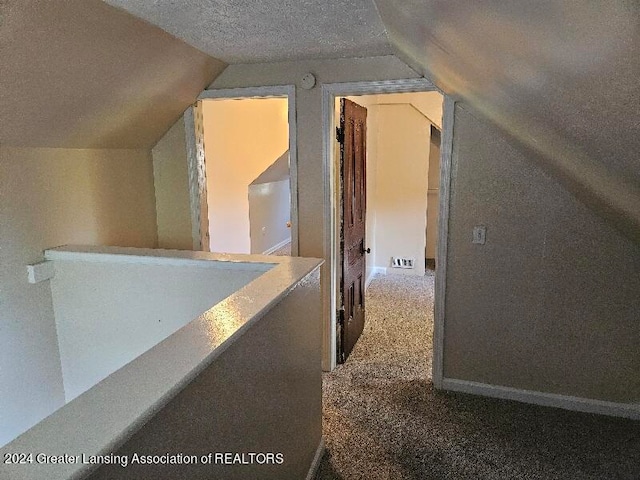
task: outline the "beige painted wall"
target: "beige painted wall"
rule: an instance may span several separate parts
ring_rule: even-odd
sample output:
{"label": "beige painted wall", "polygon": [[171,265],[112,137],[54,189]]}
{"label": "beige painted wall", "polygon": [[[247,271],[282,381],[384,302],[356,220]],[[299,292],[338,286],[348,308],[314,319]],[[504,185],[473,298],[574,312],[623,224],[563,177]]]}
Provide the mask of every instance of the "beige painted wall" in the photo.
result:
{"label": "beige painted wall", "polygon": [[189,189],[188,166],[184,118],[182,116],[152,149],[154,181],[158,235],[158,248],[183,249],[191,250],[193,245]]}
{"label": "beige painted wall", "polygon": [[[446,315],[444,337],[444,377],[503,386],[617,402],[640,403],[640,323],[637,316],[640,311],[640,247],[571,195],[555,180],[536,166],[532,160],[518,151],[497,129],[468,107],[457,105],[455,115],[453,169],[456,174],[452,184],[447,271]],[[486,246],[472,245],[471,240],[473,225],[487,226]]]}
{"label": "beige painted wall", "polygon": [[60,1],[20,0],[1,5],[0,54],[2,61],[2,87],[0,91],[0,144],[22,147],[101,148],[151,148],[206,86],[222,71],[225,65],[152,25],[99,0],[70,0]]}
{"label": "beige painted wall", "polygon": [[209,212],[209,227],[211,251],[230,253],[250,253],[251,246],[249,217],[248,186],[288,149],[288,138],[287,99],[274,98],[268,99],[216,100],[203,101],[204,136],[206,159],[207,187],[207,197]]}
{"label": "beige painted wall", "polygon": [[64,395],[50,288],[47,281],[33,285],[27,282],[26,265],[42,260],[42,251],[46,248],[64,244],[98,244],[155,247],[157,242],[152,165],[149,152],[139,150],[114,150],[110,151],[1,147],[0,152],[0,223],[2,230],[0,241],[0,411],[0,446],[64,404]]}
{"label": "beige painted wall", "polygon": [[[374,209],[376,220],[375,242],[376,246],[375,261],[377,266],[387,268],[387,272],[408,275],[425,275],[424,258],[426,238],[427,184],[428,180],[430,123],[410,105],[379,105],[378,128],[375,137],[377,141],[376,185],[374,193],[375,199]],[[414,259],[414,269],[405,269],[391,268],[391,258],[395,256]]]}

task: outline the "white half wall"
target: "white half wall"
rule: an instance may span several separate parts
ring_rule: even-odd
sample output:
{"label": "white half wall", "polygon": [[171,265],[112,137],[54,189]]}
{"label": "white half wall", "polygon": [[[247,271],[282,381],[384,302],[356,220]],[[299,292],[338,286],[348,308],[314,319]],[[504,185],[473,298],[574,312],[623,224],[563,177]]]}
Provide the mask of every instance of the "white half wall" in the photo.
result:
{"label": "white half wall", "polygon": [[68,402],[208,310],[217,303],[262,274],[265,270],[232,269],[217,262],[202,267],[127,263],[116,260],[111,263],[55,260],[56,275],[51,282],[51,288],[59,345],[66,400]]}

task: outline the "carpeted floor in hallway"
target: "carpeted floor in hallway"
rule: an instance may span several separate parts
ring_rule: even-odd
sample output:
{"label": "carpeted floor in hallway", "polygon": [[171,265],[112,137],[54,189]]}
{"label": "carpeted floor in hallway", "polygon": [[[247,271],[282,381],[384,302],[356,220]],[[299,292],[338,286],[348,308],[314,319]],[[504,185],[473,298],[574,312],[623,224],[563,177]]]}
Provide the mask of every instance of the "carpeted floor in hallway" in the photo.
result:
{"label": "carpeted floor in hallway", "polygon": [[437,392],[431,384],[431,352],[433,317],[433,276],[413,277],[389,275],[375,277],[367,293],[367,319],[364,333],[346,363],[324,377],[323,428],[327,447],[315,480],[476,479],[640,480],[640,422],[579,413],[469,395]]}

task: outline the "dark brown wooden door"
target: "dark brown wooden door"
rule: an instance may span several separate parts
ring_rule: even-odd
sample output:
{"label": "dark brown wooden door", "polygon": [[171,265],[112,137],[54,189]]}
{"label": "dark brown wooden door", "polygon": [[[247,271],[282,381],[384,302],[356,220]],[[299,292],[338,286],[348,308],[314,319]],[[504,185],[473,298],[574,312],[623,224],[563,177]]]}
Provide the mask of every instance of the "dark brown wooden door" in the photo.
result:
{"label": "dark brown wooden door", "polygon": [[341,99],[340,129],[338,133],[340,142],[341,200],[341,236],[340,249],[342,270],[341,275],[342,306],[339,329],[338,362],[344,362],[354,347],[364,328],[365,314],[365,305],[364,288],[366,263],[365,256],[366,188],[366,123],[367,109],[346,99]]}

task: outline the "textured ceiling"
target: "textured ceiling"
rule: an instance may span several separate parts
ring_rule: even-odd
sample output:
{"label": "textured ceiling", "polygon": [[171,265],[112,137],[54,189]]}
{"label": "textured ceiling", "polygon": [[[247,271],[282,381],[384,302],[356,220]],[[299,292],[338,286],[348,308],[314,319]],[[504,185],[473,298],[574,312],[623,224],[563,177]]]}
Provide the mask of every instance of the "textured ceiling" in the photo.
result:
{"label": "textured ceiling", "polygon": [[27,147],[99,148],[149,148],[161,137],[202,90],[221,72],[225,65],[159,29],[98,0],[0,0],[0,144]]}
{"label": "textured ceiling", "polygon": [[202,0],[196,2],[177,2],[173,0],[104,0],[109,4],[119,7],[161,28],[206,53],[228,63],[248,63],[317,58],[360,57],[391,54],[391,48],[373,0],[348,0],[337,2],[322,0]]}

